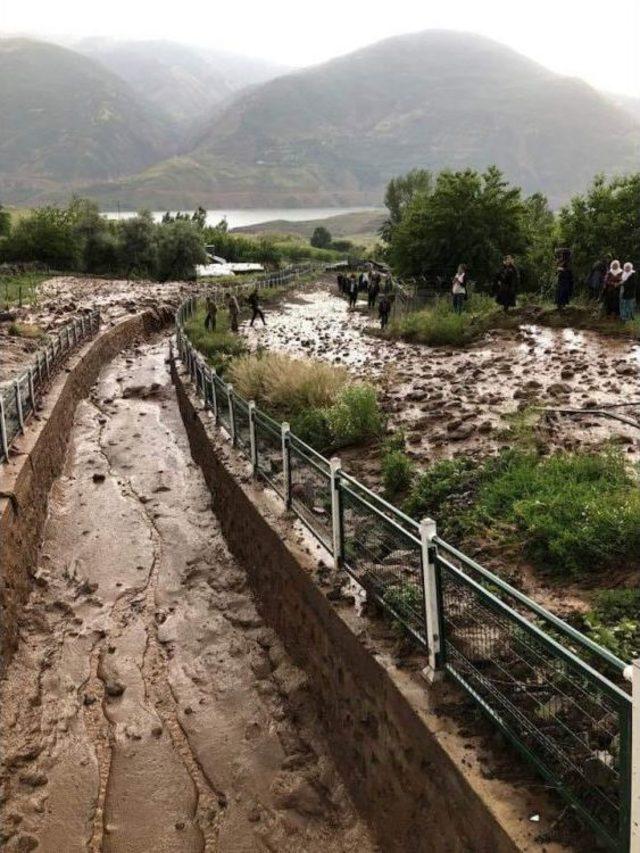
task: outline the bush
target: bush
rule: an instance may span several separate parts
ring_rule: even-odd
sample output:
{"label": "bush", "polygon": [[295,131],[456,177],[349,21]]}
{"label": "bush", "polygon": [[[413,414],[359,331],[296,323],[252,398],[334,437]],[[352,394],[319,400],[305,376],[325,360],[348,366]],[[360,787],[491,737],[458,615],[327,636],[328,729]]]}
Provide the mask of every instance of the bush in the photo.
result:
{"label": "bush", "polygon": [[377,400],[374,388],[365,384],[356,384],[346,387],[341,391],[339,399],[336,404],[327,410],[327,418],[333,439],[333,447],[337,448],[366,441],[379,436],[384,428],[384,421]]}
{"label": "bush", "polygon": [[434,346],[462,346],[481,336],[489,328],[491,319],[497,319],[498,312],[495,301],[489,297],[474,293],[468,300],[462,314],[457,314],[453,311],[452,300],[447,297],[441,297],[434,300],[433,304],[426,308],[394,319],[389,326],[389,335],[413,342]]}
{"label": "bush", "polygon": [[592,639],[609,649],[623,660],[630,661],[640,656],[640,589],[621,588],[601,591],[595,597],[593,609],[585,616],[584,625]]}
{"label": "bush", "polygon": [[411,461],[404,451],[399,449],[393,449],[388,451],[383,455],[382,466],[382,477],[385,494],[389,498],[394,498],[408,490],[412,482],[414,471],[414,467]]}
{"label": "bush", "polygon": [[210,365],[214,367],[221,374],[225,374],[232,359],[243,355],[247,350],[247,345],[243,338],[229,330],[228,315],[226,311],[218,309],[216,332],[206,331],[204,324],[206,313],[203,309],[199,309],[194,316],[189,319],[185,325],[186,331],[192,343],[207,359]]}
{"label": "bush", "polygon": [[157,274],[160,281],[177,280],[191,280],[196,278],[196,266],[206,264],[207,256],[201,230],[195,222],[182,220],[163,224],[158,231],[158,267]]}
{"label": "bush", "polygon": [[292,420],[295,416],[313,409],[329,407],[337,401],[339,393],[347,383],[348,377],[346,369],[307,359],[296,359],[281,353],[266,353],[259,355],[248,355],[236,360],[230,370],[231,379],[237,392],[247,399],[253,399],[276,418]]}
{"label": "bush", "polygon": [[290,424],[292,432],[303,441],[320,453],[325,453],[331,450],[333,443],[333,438],[325,409],[310,409],[297,414],[293,417]]}

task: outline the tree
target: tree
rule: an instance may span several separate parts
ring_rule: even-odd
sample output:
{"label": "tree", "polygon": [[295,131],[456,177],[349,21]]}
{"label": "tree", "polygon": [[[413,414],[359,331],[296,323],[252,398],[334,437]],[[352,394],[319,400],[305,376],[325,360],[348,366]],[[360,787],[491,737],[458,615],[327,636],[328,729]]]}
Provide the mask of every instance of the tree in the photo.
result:
{"label": "tree", "polygon": [[10,232],[11,228],[11,213],[0,204],[0,237],[8,236]]}
{"label": "tree", "polygon": [[189,280],[195,278],[197,265],[206,264],[207,260],[204,241],[201,229],[192,221],[179,220],[160,226],[158,236],[158,263],[157,274],[160,281],[173,280]]}
{"label": "tree", "polygon": [[452,277],[459,263],[466,263],[472,277],[481,282],[490,281],[505,254],[522,255],[528,247],[525,223],[525,209],[520,188],[509,186],[499,169],[493,165],[482,174],[470,169],[460,172],[444,171],[439,174],[431,190],[422,189],[415,191],[400,213],[400,220],[392,227],[387,256],[400,275],[433,277],[437,276]]}
{"label": "tree", "polygon": [[119,246],[118,250],[120,267],[127,277],[136,276],[153,278],[157,275],[158,259],[158,251],[156,229],[151,213],[147,211],[142,211],[132,218],[118,222],[119,229],[118,238]]}
{"label": "tree", "polygon": [[559,237],[562,245],[572,249],[574,267],[580,276],[585,276],[596,261],[616,258],[623,262],[630,260],[636,266],[640,265],[640,172],[615,178],[609,182],[601,175],[597,176],[585,195],[577,195],[559,213]]}
{"label": "tree", "polygon": [[322,249],[327,249],[331,244],[332,239],[331,234],[327,228],[323,226],[316,226],[310,240],[311,246]]}
{"label": "tree", "polygon": [[390,213],[379,229],[380,236],[387,242],[391,242],[393,230],[400,222],[405,210],[416,195],[421,194],[429,195],[433,186],[433,176],[430,171],[422,169],[413,169],[405,175],[390,179],[387,186],[384,199],[384,203]]}
{"label": "tree", "polygon": [[559,246],[557,220],[549,207],[547,198],[542,193],[535,193],[526,199],[524,203],[524,224],[528,244],[526,253],[522,261],[522,279],[524,288],[529,290],[548,291],[555,279],[555,272],[556,268],[554,250]]}
{"label": "tree", "polygon": [[53,269],[66,271],[77,269],[80,261],[80,246],[73,230],[73,221],[68,209],[63,209],[53,206],[47,206],[34,210],[17,223],[5,241],[3,247],[3,255],[6,260],[15,261],[38,261]]}

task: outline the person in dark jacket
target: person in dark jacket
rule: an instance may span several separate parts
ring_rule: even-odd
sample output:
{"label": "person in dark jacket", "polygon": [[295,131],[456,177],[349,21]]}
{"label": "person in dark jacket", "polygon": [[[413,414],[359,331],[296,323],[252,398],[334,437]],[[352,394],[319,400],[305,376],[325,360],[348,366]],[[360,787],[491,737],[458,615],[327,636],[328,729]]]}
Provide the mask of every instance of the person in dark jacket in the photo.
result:
{"label": "person in dark jacket", "polygon": [[264,325],[266,325],[265,318],[263,313],[259,306],[259,301],[257,288],[250,293],[247,301],[252,310],[252,317],[250,322],[250,326],[253,327],[255,319],[259,316],[261,319]]}
{"label": "person in dark jacket", "polygon": [[358,295],[358,282],[356,278],[355,273],[352,273],[349,279],[348,284],[348,291],[349,309],[355,309],[357,301]]}
{"label": "person in dark jacket", "polygon": [[516,306],[516,299],[520,281],[520,277],[519,272],[511,255],[507,255],[504,259],[502,268],[496,276],[496,302],[501,305],[506,313],[510,307]]}
{"label": "person in dark jacket", "polygon": [[589,294],[593,299],[598,300],[601,298],[604,282],[607,271],[607,262],[602,260],[595,263],[592,268],[587,277],[586,282]]}
{"label": "person in dark jacket", "polygon": [[638,275],[631,262],[626,262],[623,268],[623,275],[621,287],[620,310],[620,317],[623,322],[632,321],[635,316],[635,308],[637,293],[637,281]]}
{"label": "person in dark jacket", "polygon": [[207,296],[206,301],[206,309],[207,311],[204,324],[207,331],[215,332],[217,317],[217,306],[212,296]]}
{"label": "person in dark jacket", "polygon": [[378,273],[374,273],[372,277],[371,282],[369,286],[368,297],[368,306],[371,310],[371,308],[375,308],[376,300],[379,294],[380,290],[380,277]]}
{"label": "person in dark jacket", "polygon": [[382,330],[384,330],[388,323],[391,310],[391,301],[386,293],[381,296],[378,306],[378,313]]}
{"label": "person in dark jacket", "polygon": [[563,256],[560,260],[557,270],[556,299],[555,299],[558,310],[561,310],[568,305],[573,295],[574,281],[573,273],[571,269],[570,260],[569,256]]}
{"label": "person in dark jacket", "polygon": [[229,317],[229,324],[231,331],[237,333],[239,330],[239,307],[237,299],[235,295],[231,293],[227,295],[227,306]]}

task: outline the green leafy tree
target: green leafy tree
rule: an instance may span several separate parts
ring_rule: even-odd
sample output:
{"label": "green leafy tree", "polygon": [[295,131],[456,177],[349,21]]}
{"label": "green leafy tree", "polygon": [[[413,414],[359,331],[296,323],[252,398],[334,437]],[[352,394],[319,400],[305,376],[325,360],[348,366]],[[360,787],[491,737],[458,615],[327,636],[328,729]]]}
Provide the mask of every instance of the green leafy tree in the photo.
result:
{"label": "green leafy tree", "polygon": [[528,290],[548,293],[555,279],[555,257],[554,252],[559,244],[557,220],[548,204],[547,198],[542,193],[536,193],[524,200],[524,225],[526,233],[527,250],[521,261],[521,267],[523,286]]}
{"label": "green leafy tree", "polygon": [[330,247],[332,239],[330,231],[325,226],[317,226],[314,230],[310,240],[311,246],[322,249],[326,249]]}
{"label": "green leafy tree", "polygon": [[385,241],[390,242],[393,234],[393,230],[400,222],[406,209],[418,194],[427,195],[433,190],[433,176],[430,171],[416,168],[404,175],[393,178],[389,181],[385,192],[384,203],[389,212],[387,217],[380,229],[379,233]]}
{"label": "green leafy tree", "polygon": [[81,249],[78,239],[74,233],[73,220],[68,209],[63,209],[53,206],[47,206],[34,210],[17,223],[3,244],[3,258],[12,261],[38,261],[53,269],[66,271],[79,269]]}
{"label": "green leafy tree", "polygon": [[141,211],[137,216],[119,222],[118,243],[119,264],[120,268],[127,278],[135,276],[155,278],[157,274],[158,262],[157,228],[149,211]]}
{"label": "green leafy tree", "polygon": [[439,275],[451,277],[460,262],[467,265],[473,278],[482,283],[491,280],[505,254],[523,255],[527,248],[527,234],[525,224],[525,209],[520,188],[509,186],[495,165],[481,174],[471,169],[461,172],[443,171],[437,177],[431,191],[421,190],[415,193],[400,214],[400,219],[392,229],[387,256],[400,275],[433,277]]}
{"label": "green leafy tree", "polygon": [[200,227],[192,221],[178,220],[161,226],[158,235],[158,263],[157,274],[160,281],[175,280],[189,280],[195,278],[197,264],[205,264],[207,260],[203,236]]}
{"label": "green leafy tree", "polygon": [[9,235],[11,228],[11,213],[0,204],[0,237],[4,237]]}
{"label": "green leafy tree", "polygon": [[559,234],[562,245],[572,249],[575,269],[580,276],[585,276],[596,261],[617,258],[623,263],[630,259],[636,266],[640,265],[640,172],[614,178],[608,182],[602,175],[596,177],[586,194],[576,196],[559,213]]}

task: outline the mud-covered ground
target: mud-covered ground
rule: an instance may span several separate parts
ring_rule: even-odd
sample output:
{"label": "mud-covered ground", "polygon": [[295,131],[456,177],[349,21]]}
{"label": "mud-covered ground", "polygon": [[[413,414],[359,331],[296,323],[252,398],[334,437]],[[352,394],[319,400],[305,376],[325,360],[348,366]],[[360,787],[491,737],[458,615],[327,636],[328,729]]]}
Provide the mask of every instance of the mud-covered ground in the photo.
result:
{"label": "mud-covered ground", "polygon": [[22,337],[11,333],[13,323],[34,325],[46,333],[54,330],[69,320],[95,308],[100,308],[103,323],[110,324],[125,316],[147,309],[162,309],[163,305],[174,311],[186,294],[192,290],[193,286],[183,282],[172,282],[162,283],[143,281],[109,280],[59,276],[42,283],[38,289],[38,297],[35,303],[21,307],[13,306],[6,312],[0,312],[0,382],[10,378],[22,370],[42,341],[36,338]]}
{"label": "mud-covered ground", "polygon": [[375,850],[323,745],[304,674],[291,663],[273,632],[263,625],[242,570],[230,555],[210,507],[211,499],[201,474],[192,462],[166,365],[167,345],[165,340],[124,353],[105,369],[89,400],[79,404],[64,471],[52,490],[49,517],[32,593],[20,624],[20,644],[0,691],[2,790],[0,797],[1,848],[9,853],[36,849],[51,853],[96,850],[141,853],[173,851],[350,851],[362,853]]}
{"label": "mud-covered ground", "polygon": [[[492,453],[509,443],[507,416],[529,406],[580,409],[638,401],[637,408],[617,407],[611,412],[640,421],[640,344],[590,332],[527,326],[518,330],[490,332],[482,341],[465,349],[434,348],[375,337],[366,330],[377,325],[377,316],[368,314],[362,301],[357,312],[348,313],[346,302],[336,294],[334,284],[326,282],[284,299],[278,310],[267,312],[267,326],[241,327],[254,347],[262,346],[345,365],[355,377],[370,380],[376,385],[391,428],[405,431],[408,453],[424,468],[438,458]],[[603,416],[546,414],[537,428],[540,440],[551,448],[573,449],[613,442],[622,447],[632,461],[638,461],[640,430]],[[563,585],[562,589],[536,574],[528,564],[483,553],[483,562],[512,580],[538,600],[562,615],[586,608],[583,585]],[[342,452],[344,466],[372,487],[380,487],[380,456],[374,447]]]}

